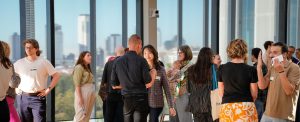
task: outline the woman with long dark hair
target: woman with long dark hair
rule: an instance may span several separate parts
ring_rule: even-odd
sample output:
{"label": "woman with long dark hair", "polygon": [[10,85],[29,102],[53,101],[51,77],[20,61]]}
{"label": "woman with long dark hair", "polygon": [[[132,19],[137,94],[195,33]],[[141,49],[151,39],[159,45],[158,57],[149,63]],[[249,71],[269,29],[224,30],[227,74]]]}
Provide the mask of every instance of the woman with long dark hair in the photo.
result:
{"label": "woman with long dark hair", "polygon": [[151,70],[155,69],[157,72],[156,79],[152,79],[156,81],[153,82],[153,84],[150,89],[149,95],[150,117],[150,122],[159,122],[158,119],[163,109],[164,104],[163,95],[163,89],[164,89],[169,107],[170,115],[172,116],[176,115],[175,109],[174,109],[171,96],[170,89],[166,75],[166,73],[165,69],[160,63],[158,59],[158,54],[155,48],[151,45],[148,45],[143,48],[142,53],[145,59],[146,59]]}
{"label": "woman with long dark hair", "polygon": [[207,47],[203,47],[199,52],[197,62],[188,69],[188,78],[187,76],[188,85],[187,89],[190,94],[189,99],[188,109],[192,114],[193,112],[194,122],[212,122],[213,120],[211,114],[211,109],[210,92],[212,88],[212,70],[215,70],[213,66],[212,60],[213,58],[213,53],[211,49]]}
{"label": "woman with long dark hair", "polygon": [[90,52],[86,51],[85,51],[80,54],[73,72],[73,79],[75,87],[75,104],[74,102],[75,112],[74,121],[77,122],[87,122],[89,121],[93,106],[95,102],[96,95],[93,82],[93,76],[90,65],[91,63],[91,57],[92,59]]}
{"label": "woman with long dark hair", "polygon": [[10,121],[10,117],[9,108],[7,103],[6,98],[7,91],[9,87],[9,81],[11,80],[13,72],[12,69],[12,64],[10,60],[6,57],[5,53],[5,49],[4,49],[2,44],[0,44],[0,78],[1,78],[0,83],[0,117],[0,121],[6,122]]}

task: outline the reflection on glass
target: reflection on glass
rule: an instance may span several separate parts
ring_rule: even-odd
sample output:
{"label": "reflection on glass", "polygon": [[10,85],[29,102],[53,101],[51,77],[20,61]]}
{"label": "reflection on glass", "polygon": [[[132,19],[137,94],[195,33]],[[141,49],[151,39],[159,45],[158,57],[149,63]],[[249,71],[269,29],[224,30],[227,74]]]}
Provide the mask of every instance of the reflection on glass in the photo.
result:
{"label": "reflection on glass", "polygon": [[127,25],[128,29],[128,39],[132,34],[136,34],[136,0],[128,0],[128,7],[127,5],[128,9],[127,8],[128,12],[128,27]]}
{"label": "reflection on glass", "polygon": [[178,1],[176,0],[157,0],[157,7],[160,13],[160,15],[158,19],[157,20],[157,47],[159,55],[159,59],[164,63],[167,68],[170,67],[173,61],[177,60],[178,37],[177,35],[178,25],[177,26],[178,20]]}
{"label": "reflection on glass", "polygon": [[289,20],[288,24],[289,22],[288,29],[288,45],[291,45],[296,46],[297,44],[297,36],[298,30],[297,32],[297,27],[299,27],[298,22],[297,24],[298,18],[297,20],[298,16],[298,10],[299,6],[298,2],[300,2],[299,0],[291,0],[288,2],[289,6],[289,19],[287,20]]}

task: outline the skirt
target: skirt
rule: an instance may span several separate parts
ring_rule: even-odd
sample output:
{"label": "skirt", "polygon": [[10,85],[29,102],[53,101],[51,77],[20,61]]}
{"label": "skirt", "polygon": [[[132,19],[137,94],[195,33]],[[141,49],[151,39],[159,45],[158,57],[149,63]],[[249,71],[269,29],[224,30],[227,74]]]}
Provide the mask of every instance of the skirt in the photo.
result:
{"label": "skirt", "polygon": [[74,122],[88,122],[90,118],[91,112],[92,112],[96,97],[95,89],[94,84],[90,83],[86,84],[85,83],[82,87],[81,85],[81,93],[83,98],[84,104],[84,108],[82,108],[79,104],[79,97],[76,92],[74,93],[75,99],[74,105],[75,111]]}
{"label": "skirt", "polygon": [[252,102],[239,102],[235,103],[226,103],[222,105],[220,112],[220,122],[258,122],[258,117],[256,108],[254,103]]}

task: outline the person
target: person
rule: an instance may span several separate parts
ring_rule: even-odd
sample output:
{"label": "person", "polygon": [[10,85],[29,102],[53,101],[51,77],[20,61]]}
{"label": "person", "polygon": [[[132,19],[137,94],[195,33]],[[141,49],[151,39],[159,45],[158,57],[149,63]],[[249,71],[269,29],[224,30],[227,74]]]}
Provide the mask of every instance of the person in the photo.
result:
{"label": "person", "polygon": [[[297,59],[299,60],[300,58],[300,48],[297,48],[296,50],[296,54],[295,54]],[[299,63],[299,65],[300,65],[300,64]]]}
{"label": "person", "polygon": [[95,92],[94,82],[93,80],[94,78],[90,66],[92,57],[90,52],[88,51],[84,51],[82,52],[81,52],[74,68],[73,75],[73,80],[75,88],[75,94],[74,92],[75,99],[74,104],[75,112],[74,121],[77,122],[87,122],[89,121],[93,106],[95,102],[95,97],[96,99]]}
{"label": "person", "polygon": [[108,88],[107,91],[105,91],[107,95],[107,97],[105,101],[106,110],[105,111],[105,122],[121,122],[124,120],[123,113],[123,102],[121,93],[120,89],[112,89],[111,82],[111,77],[112,67],[115,60],[124,55],[125,51],[123,47],[117,47],[115,50],[116,56],[113,60],[109,60],[105,65],[102,77],[102,81],[101,84],[106,84],[107,88]]}
{"label": "person", "polygon": [[[181,64],[179,60],[177,60],[173,62],[172,66],[167,72],[167,76],[169,83],[169,84],[171,95],[173,97],[177,94],[176,93],[176,86],[179,81],[177,80],[181,79],[179,77]],[[173,99],[174,99],[174,98],[171,98]]]}
{"label": "person", "polygon": [[222,62],[220,55],[218,53],[214,55],[213,59],[213,63],[217,66],[216,69],[218,69]]}
{"label": "person", "polygon": [[279,62],[279,59],[274,59],[274,64],[265,76],[263,76],[262,69],[262,62],[261,55],[258,59],[257,69],[257,73],[259,81],[258,80],[258,85],[260,89],[264,89],[268,87],[268,91],[267,100],[265,111],[263,115],[261,120],[262,122],[271,121],[280,121],[282,122],[295,121],[296,107],[299,93],[300,71],[298,65],[288,61],[287,56],[288,49],[286,45],[280,42],[276,42],[271,46],[271,50],[270,57],[274,58],[274,57],[282,55],[283,61]]}
{"label": "person", "polygon": [[176,117],[171,117],[171,121],[175,121],[177,120],[176,118],[178,117],[178,120],[181,122],[191,122],[192,120],[192,116],[191,112],[186,111],[186,108],[188,104],[188,95],[189,93],[187,91],[187,69],[193,64],[191,61],[193,57],[192,51],[191,50],[189,46],[185,45],[181,46],[180,46],[178,50],[178,60],[179,60],[181,65],[179,74],[175,74],[178,75],[179,75],[179,79],[177,79],[178,82],[176,86],[176,94],[174,97],[176,111],[178,116]]}
{"label": "person", "polygon": [[264,46],[263,44],[265,51],[266,52],[262,55],[263,63],[267,66],[268,70],[270,68],[272,63],[271,64],[271,59],[269,55],[270,55],[270,49],[271,45],[275,42],[271,41],[265,41]]}
{"label": "person", "polygon": [[225,64],[220,66],[218,73],[218,77],[219,81],[218,83],[219,93],[222,98],[222,106],[220,112],[220,122],[229,121],[243,121],[256,122],[258,121],[257,112],[254,102],[257,97],[257,76],[256,69],[252,66],[246,65],[245,59],[247,56],[247,46],[244,40],[240,39],[236,39],[231,41],[227,47],[227,54],[231,61]]}
{"label": "person", "polygon": [[292,55],[295,53],[295,47],[293,46],[289,46],[288,48],[287,59],[292,62],[298,65],[299,65],[300,61]]}
{"label": "person", "polygon": [[[19,92],[17,92],[17,97],[19,112],[20,120],[23,122],[46,122],[46,97],[56,85],[58,83],[60,75],[54,68],[52,64],[47,60],[40,56],[41,52],[39,47],[39,43],[34,39],[26,39],[23,44],[26,52],[26,57],[18,60],[14,63],[15,72],[20,75],[21,81],[20,85],[18,87]],[[47,88],[47,81],[49,76],[53,76],[50,84]]]}
{"label": "person", "polygon": [[0,84],[0,117],[0,121],[7,122],[11,121],[10,120],[10,114],[9,107],[7,103],[6,97],[7,91],[9,88],[9,83],[11,79],[13,74],[12,65],[12,64],[5,54],[5,49],[4,49],[2,44],[0,44],[0,64],[1,62],[0,70],[0,79],[1,77]]}
{"label": "person", "polygon": [[148,96],[147,88],[149,88],[153,85],[152,79],[155,79],[156,75],[156,70],[154,69],[150,70],[146,60],[140,55],[142,46],[142,40],[138,35],[134,34],[129,38],[128,43],[129,51],[125,55],[120,57],[114,62],[112,70],[111,80],[111,84],[114,89],[122,88],[121,93],[123,96],[124,105],[123,108],[124,122],[147,122],[147,116],[149,111]]}
{"label": "person", "polygon": [[173,104],[172,98],[171,96],[169,84],[166,76],[166,72],[164,68],[160,63],[158,59],[158,53],[152,45],[148,45],[144,47],[142,51],[144,57],[147,61],[150,68],[151,69],[149,70],[154,69],[157,71],[157,75],[153,85],[150,87],[149,92],[149,100],[150,112],[149,114],[150,122],[159,122],[158,117],[159,119],[159,116],[162,112],[164,105],[163,93],[163,89],[166,96],[169,108],[170,115],[172,116],[176,115],[176,113]]}
{"label": "person", "polygon": [[[10,122],[21,122],[15,107],[14,104],[15,99],[16,95],[15,88],[17,88],[20,82],[20,80],[10,80],[9,89],[8,88],[6,99],[9,107],[10,117]],[[10,48],[8,44],[9,43],[3,42],[5,41],[0,41],[1,45],[2,44],[5,54],[6,57],[9,58],[10,52]],[[15,77],[17,77],[17,74],[15,74]],[[13,65],[12,66],[13,68]]]}
{"label": "person", "polygon": [[187,81],[188,83],[188,87],[187,87],[189,94],[190,92],[189,99],[189,103],[187,109],[192,113],[193,113],[194,122],[213,122],[213,120],[211,110],[211,104],[210,95],[213,85],[212,87],[213,74],[212,76],[213,71],[211,70],[215,70],[214,65],[212,61],[213,57],[213,53],[211,49],[207,47],[202,47],[198,55],[198,58],[195,64],[189,67],[187,71],[188,73]]}
{"label": "person", "polygon": [[[265,109],[266,100],[267,96],[267,88],[263,90],[259,89],[258,88],[258,92],[257,99],[255,101],[255,105],[257,110],[258,116],[258,120],[260,121],[262,116]],[[261,49],[259,48],[253,48],[251,52],[251,61],[253,62],[253,66],[256,67],[257,67],[258,58],[259,54],[260,51],[261,53]],[[268,70],[266,65],[264,63],[262,67],[263,75],[265,76]]]}

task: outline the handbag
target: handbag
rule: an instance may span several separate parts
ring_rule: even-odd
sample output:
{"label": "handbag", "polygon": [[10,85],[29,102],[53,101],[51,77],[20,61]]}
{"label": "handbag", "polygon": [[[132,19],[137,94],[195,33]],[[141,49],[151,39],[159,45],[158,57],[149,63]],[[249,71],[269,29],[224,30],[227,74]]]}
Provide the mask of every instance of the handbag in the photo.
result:
{"label": "handbag", "polygon": [[212,88],[210,96],[211,98],[211,112],[213,120],[215,120],[219,118],[219,115],[222,103],[222,97],[219,96],[219,92],[217,80],[216,71],[214,64],[212,67]]}
{"label": "handbag", "polygon": [[12,70],[13,74],[9,83],[9,86],[12,88],[17,88],[19,85],[21,81],[21,79],[17,73],[16,73],[14,69],[14,65],[12,65]]}

